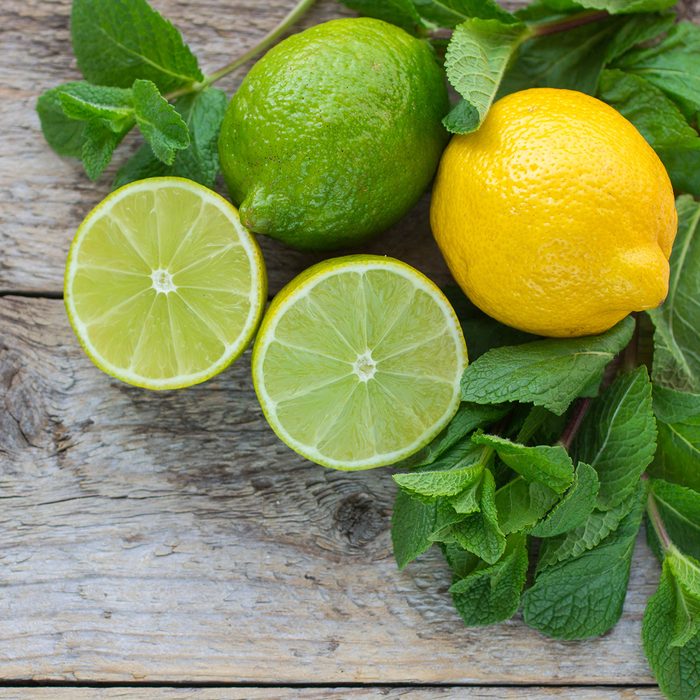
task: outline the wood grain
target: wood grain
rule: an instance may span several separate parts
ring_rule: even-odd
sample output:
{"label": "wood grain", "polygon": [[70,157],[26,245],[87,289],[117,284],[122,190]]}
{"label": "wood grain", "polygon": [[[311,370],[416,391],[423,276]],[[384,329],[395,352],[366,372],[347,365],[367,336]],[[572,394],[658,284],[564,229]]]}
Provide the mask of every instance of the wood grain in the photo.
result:
{"label": "wood grain", "polygon": [[185,688],[112,688],[108,689],[54,688],[44,688],[0,689],[0,700],[233,700],[375,700],[379,697],[383,700],[520,700],[524,698],[531,700],[654,700],[662,697],[656,688],[554,688],[538,687],[516,688],[453,687],[437,688],[326,688],[316,689],[234,688],[201,689]]}
{"label": "wood grain", "polygon": [[247,356],[213,381],[184,391],[154,394],[121,384],[98,371],[83,354],[69,329],[61,301],[7,297],[0,300],[0,431],[0,678],[123,681],[213,681],[263,683],[531,683],[639,684],[652,682],[640,645],[640,618],[658,577],[658,565],[640,540],[623,619],[609,635],[578,644],[546,639],[516,620],[486,629],[465,629],[451,606],[448,572],[435,552],[400,573],[392,560],[388,530],[394,488],[387,469],[355,474],[328,471],[300,459],[279,442],[263,420],[251,386]]}
{"label": "wood grain", "polygon": [[[70,242],[82,218],[108,193],[115,166],[96,183],[90,183],[77,160],[62,158],[53,153],[43,139],[33,104],[43,90],[79,77],[69,45],[70,0],[2,0],[0,12],[0,53],[3,57],[3,78],[0,87],[0,122],[4,131],[0,144],[0,252],[0,292],[11,290],[58,294],[62,289],[64,264]],[[197,0],[153,0],[153,4],[178,26],[198,57],[205,72],[216,70],[256,43],[294,4],[294,0],[268,0],[263,4],[249,0]],[[429,231],[427,195],[411,214],[362,250],[395,256],[421,269],[441,285],[450,278]],[[322,257],[298,252],[261,236],[272,294],[298,273]],[[321,0],[299,25],[305,27],[331,18],[353,14],[333,0]],[[218,84],[231,95],[246,70]],[[122,163],[127,155],[119,148],[114,163]],[[132,150],[137,140],[129,136],[126,151]]]}

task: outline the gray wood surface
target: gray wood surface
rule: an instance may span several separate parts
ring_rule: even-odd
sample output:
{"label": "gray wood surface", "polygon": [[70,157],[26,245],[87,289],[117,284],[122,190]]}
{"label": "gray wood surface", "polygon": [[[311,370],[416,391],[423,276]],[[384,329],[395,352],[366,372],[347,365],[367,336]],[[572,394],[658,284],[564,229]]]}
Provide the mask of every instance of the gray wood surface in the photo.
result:
{"label": "gray wood surface", "polygon": [[[68,41],[69,0],[4,0],[0,5],[0,126],[0,295],[0,380],[0,686],[5,681],[274,683],[525,684],[644,686],[653,684],[640,645],[640,621],[646,600],[655,587],[659,570],[644,542],[639,542],[623,619],[609,635],[579,644],[547,640],[517,620],[487,629],[464,629],[448,600],[449,574],[436,554],[429,554],[400,574],[392,561],[388,531],[393,489],[387,470],[358,474],[335,473],[307,463],[284,447],[265,424],[252,391],[247,356],[218,378],[187,391],[156,394],[126,386],[103,375],[84,356],[70,330],[60,300],[12,296],[28,292],[43,297],[60,295],[66,251],[80,220],[109,190],[109,176],[90,184],[78,163],[54,155],[42,140],[33,106],[41,90],[78,77]],[[0,688],[0,698],[366,698],[658,698],[653,687],[374,689],[257,689]],[[207,72],[217,68],[256,42],[293,4],[293,0],[153,0],[182,30]],[[405,259],[442,284],[449,279],[428,231],[427,196],[408,217],[367,249]],[[273,292],[316,258],[262,241]],[[307,25],[348,13],[332,0],[322,0],[303,22]],[[231,92],[240,78],[230,76],[220,85]]]}

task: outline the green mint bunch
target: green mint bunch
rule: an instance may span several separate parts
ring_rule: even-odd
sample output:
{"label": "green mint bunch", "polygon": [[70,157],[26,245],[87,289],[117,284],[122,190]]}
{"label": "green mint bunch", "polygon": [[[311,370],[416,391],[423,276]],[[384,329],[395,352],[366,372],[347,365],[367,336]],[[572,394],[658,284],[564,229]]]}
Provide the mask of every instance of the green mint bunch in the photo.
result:
{"label": "green mint bunch", "polygon": [[396,0],[380,3],[369,0],[343,0],[344,4],[365,14],[392,22],[417,35],[432,39],[438,48],[446,44],[444,65],[448,79],[461,98],[443,121],[448,131],[461,135],[478,129],[494,100],[508,93],[534,87],[552,87],[578,90],[596,96],[614,107],[635,125],[661,158],[677,191],[700,195],[700,137],[697,128],[700,105],[700,27],[688,22],[679,22],[670,8],[676,0],[538,0],[518,11],[509,13],[491,0]]}
{"label": "green mint bunch", "polygon": [[454,574],[450,594],[466,625],[489,625],[509,618],[521,609],[525,623],[546,635],[561,639],[582,639],[603,634],[615,625],[622,612],[637,535],[646,512],[648,541],[663,563],[660,587],[650,599],[643,621],[643,646],[661,688],[670,699],[693,700],[700,692],[700,204],[685,194],[676,201],[681,225],[672,255],[670,292],[663,306],[637,318],[628,317],[603,335],[569,339],[538,339],[505,327],[480,313],[453,289],[449,291],[469,342],[472,362],[462,377],[462,404],[451,424],[393,477],[399,486],[392,523],[394,553],[400,569],[434,545],[439,546]]}

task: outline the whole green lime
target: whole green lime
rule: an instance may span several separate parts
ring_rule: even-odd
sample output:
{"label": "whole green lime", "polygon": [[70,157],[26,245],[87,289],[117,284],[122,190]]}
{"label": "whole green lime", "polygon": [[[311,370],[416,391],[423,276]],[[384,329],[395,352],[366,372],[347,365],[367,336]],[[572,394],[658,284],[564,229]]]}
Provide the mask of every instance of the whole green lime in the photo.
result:
{"label": "whole green lime", "polygon": [[250,71],[227,109],[219,140],[220,163],[233,201],[239,206],[241,221],[252,231],[273,237],[301,250],[323,250],[356,244],[387,228],[409,210],[430,182],[448,136],[440,122],[449,107],[443,74],[429,45],[388,23],[366,18],[331,20],[286,39],[265,55]]}

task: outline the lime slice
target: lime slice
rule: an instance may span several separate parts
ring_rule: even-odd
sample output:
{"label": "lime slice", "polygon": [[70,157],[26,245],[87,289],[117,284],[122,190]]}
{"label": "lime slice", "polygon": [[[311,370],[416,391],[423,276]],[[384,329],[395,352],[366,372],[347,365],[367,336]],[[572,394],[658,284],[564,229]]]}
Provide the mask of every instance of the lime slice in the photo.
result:
{"label": "lime slice", "polygon": [[202,382],[220,372],[246,349],[258,325],[266,299],[266,278],[263,260],[256,242],[240,222],[235,208],[216,193],[187,179],[169,177],[140,180],[116,190],[89,213],[77,231],[69,253],[65,277],[65,303],[71,324],[86,353],[101,370],[127,383],[151,389],[173,389]]}
{"label": "lime slice", "polygon": [[368,255],[357,255],[322,261],[295,279],[277,295],[263,321],[253,349],[253,382],[266,418],[281,440],[301,455],[321,465],[345,470],[373,468],[393,463],[419,450],[444,428],[458,408],[460,399],[459,382],[467,363],[467,352],[460,326],[451,305],[437,287],[418,271],[395,259]]}

